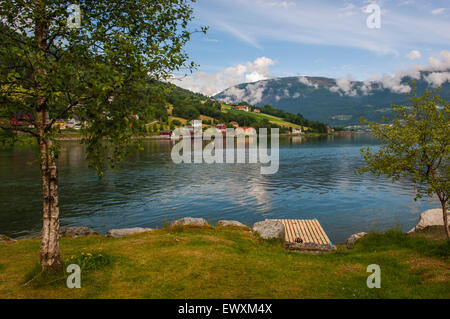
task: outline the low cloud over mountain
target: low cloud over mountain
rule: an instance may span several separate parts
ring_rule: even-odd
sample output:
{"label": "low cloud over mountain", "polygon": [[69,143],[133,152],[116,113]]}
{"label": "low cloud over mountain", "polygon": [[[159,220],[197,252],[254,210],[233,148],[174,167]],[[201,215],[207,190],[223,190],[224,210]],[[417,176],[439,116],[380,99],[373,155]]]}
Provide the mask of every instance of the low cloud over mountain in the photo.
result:
{"label": "low cloud over mountain", "polygon": [[419,90],[433,87],[442,86],[441,95],[448,99],[450,95],[450,51],[442,51],[439,58],[431,57],[427,66],[417,64],[405,70],[394,71],[393,75],[384,74],[380,77],[375,77],[365,81],[356,81],[351,76],[335,79],[320,77],[309,77],[305,76],[297,77],[276,78],[237,85],[230,87],[214,97],[227,103],[238,103],[243,101],[258,105],[270,104],[283,110],[295,113],[299,112],[312,119],[322,121],[334,125],[341,125],[358,124],[360,116],[379,121],[384,116],[390,117],[391,113],[390,104],[395,103],[407,103],[406,93],[410,92],[412,80],[417,83]]}

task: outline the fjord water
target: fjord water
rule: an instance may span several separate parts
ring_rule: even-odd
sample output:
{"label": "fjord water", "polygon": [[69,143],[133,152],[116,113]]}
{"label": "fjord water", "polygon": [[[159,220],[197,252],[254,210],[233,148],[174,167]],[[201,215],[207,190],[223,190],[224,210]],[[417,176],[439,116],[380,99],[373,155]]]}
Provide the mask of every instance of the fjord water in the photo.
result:
{"label": "fjord water", "polygon": [[[361,231],[382,230],[398,227],[406,231],[414,227],[421,211],[440,206],[435,199],[414,200],[414,188],[405,180],[392,184],[388,179],[367,174],[357,176],[354,171],[364,163],[359,148],[367,146],[377,147],[377,141],[368,135],[356,134],[351,136],[315,138],[295,137],[280,137],[280,165],[278,173],[271,175],[260,175],[260,164],[173,164],[169,153],[175,142],[168,140],[144,140],[144,149],[129,156],[119,169],[106,171],[103,179],[98,179],[92,170],[87,168],[84,149],[78,142],[63,142],[59,157],[61,225],[66,226],[89,226],[102,234],[112,228],[139,227],[160,227],[180,217],[204,217],[211,223],[224,219],[238,220],[249,225],[267,218],[318,219],[333,242],[343,242],[350,234]],[[13,237],[20,237],[39,233],[41,225],[41,187],[35,146],[22,146],[7,150],[0,150],[0,233]]]}

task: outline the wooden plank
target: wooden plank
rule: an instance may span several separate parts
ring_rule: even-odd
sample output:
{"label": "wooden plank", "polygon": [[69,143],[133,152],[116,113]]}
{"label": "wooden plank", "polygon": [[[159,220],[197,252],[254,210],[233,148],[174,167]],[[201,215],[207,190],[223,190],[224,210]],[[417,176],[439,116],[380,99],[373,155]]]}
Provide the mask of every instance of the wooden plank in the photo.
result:
{"label": "wooden plank", "polygon": [[302,227],[302,222],[299,220],[297,220],[297,234],[298,232],[297,236],[301,238],[303,242],[307,242],[308,240],[306,235]]}
{"label": "wooden plank", "polygon": [[313,239],[313,243],[320,244],[319,239],[318,241],[317,235],[314,230],[314,229],[311,224],[309,220],[305,220],[305,223],[309,230]]}
{"label": "wooden plank", "polygon": [[317,244],[322,244],[321,238],[320,237],[317,232],[315,228],[315,225],[310,221],[312,220],[307,220],[307,224],[309,227],[314,237],[314,242]]}
{"label": "wooden plank", "polygon": [[292,221],[291,220],[287,220],[286,223],[289,230],[290,236],[290,242],[295,242],[295,237],[296,237],[295,233],[293,229]]}
{"label": "wooden plank", "polygon": [[295,235],[294,241],[298,238],[302,239],[304,241],[301,235],[301,231],[299,227],[299,223],[298,220],[293,220],[292,223],[293,230]]}
{"label": "wooden plank", "polygon": [[326,244],[326,242],[322,236],[322,234],[320,230],[319,229],[319,225],[316,225],[318,224],[313,221],[315,220],[311,220],[311,224],[312,224],[316,232],[317,236],[319,239],[321,244],[324,245]]}
{"label": "wooden plank", "polygon": [[293,230],[295,235],[294,242],[298,238],[302,239],[301,232],[299,228],[298,222],[297,220],[293,220],[292,223]]}
{"label": "wooden plank", "polygon": [[304,233],[306,241],[304,242],[312,242],[312,238],[310,237],[309,232],[305,225],[304,220],[300,220],[300,225],[302,233]]}
{"label": "wooden plank", "polygon": [[287,220],[283,219],[280,221],[283,223],[285,231],[286,237],[286,241],[288,242],[292,242],[292,238],[291,229],[289,227],[289,222]]}
{"label": "wooden plank", "polygon": [[316,229],[318,230],[319,235],[321,238],[324,244],[328,244],[328,243],[327,239],[323,236],[323,230],[320,224],[316,218],[314,221],[313,219],[313,223],[316,225]]}
{"label": "wooden plank", "polygon": [[313,243],[314,241],[314,239],[310,231],[306,222],[306,220],[302,220],[302,224],[306,233],[307,233],[309,240],[310,243]]}
{"label": "wooden plank", "polygon": [[289,230],[290,236],[290,242],[295,242],[296,235],[294,230],[292,220],[287,220],[286,223]]}
{"label": "wooden plank", "polygon": [[[321,232],[322,230],[323,235],[326,240],[328,244],[332,245],[332,244],[326,233],[322,227],[323,226],[320,226]],[[319,220],[316,220],[319,225],[321,224],[317,221]]]}
{"label": "wooden plank", "polygon": [[297,238],[301,238],[304,243],[313,243],[321,245],[325,245],[327,244],[332,245],[327,235],[317,219],[310,220],[298,219],[273,219],[282,223],[285,227],[285,241],[291,243],[295,243]]}
{"label": "wooden plank", "polygon": [[308,233],[310,238],[310,242],[313,243],[315,243],[316,242],[315,237],[311,229],[310,228],[310,227],[307,220],[304,220],[304,226]]}
{"label": "wooden plank", "polygon": [[321,236],[316,227],[316,225],[312,220],[308,220],[309,226],[310,224],[316,238],[316,242],[321,245],[324,245],[325,243],[325,241],[323,241]]}

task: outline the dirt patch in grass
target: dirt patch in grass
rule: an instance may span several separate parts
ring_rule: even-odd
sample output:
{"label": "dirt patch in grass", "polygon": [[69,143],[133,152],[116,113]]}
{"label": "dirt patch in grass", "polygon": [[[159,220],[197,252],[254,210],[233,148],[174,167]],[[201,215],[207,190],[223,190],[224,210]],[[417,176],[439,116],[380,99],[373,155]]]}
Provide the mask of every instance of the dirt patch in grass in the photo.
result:
{"label": "dirt patch in grass", "polygon": [[433,282],[450,282],[450,265],[449,263],[439,259],[422,257],[417,255],[412,255],[407,258],[406,263],[410,266],[411,270],[416,272],[420,274],[426,281]]}
{"label": "dirt patch in grass", "polygon": [[347,272],[352,273],[359,272],[357,273],[362,273],[366,271],[366,269],[363,265],[357,264],[345,264],[338,267],[339,271]]}
{"label": "dirt patch in grass", "polygon": [[233,241],[223,238],[218,237],[216,236],[210,235],[206,235],[202,238],[206,241],[208,241],[215,244],[230,245],[234,244],[233,243]]}

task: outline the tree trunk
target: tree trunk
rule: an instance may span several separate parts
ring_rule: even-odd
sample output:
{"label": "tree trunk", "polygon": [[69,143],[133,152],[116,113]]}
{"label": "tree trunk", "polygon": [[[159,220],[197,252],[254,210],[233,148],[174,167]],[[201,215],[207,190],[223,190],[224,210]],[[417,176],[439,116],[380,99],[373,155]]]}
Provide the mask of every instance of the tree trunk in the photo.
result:
{"label": "tree trunk", "polygon": [[441,200],[441,204],[443,213],[443,218],[445,231],[447,236],[447,239],[450,239],[450,232],[448,222],[448,216],[447,212],[446,205],[445,201]]}
{"label": "tree trunk", "polygon": [[438,191],[437,189],[436,193],[441,203],[441,204],[443,215],[444,228],[447,236],[447,239],[450,239],[450,232],[448,222],[448,218],[446,205],[446,201],[443,196],[439,189]]}
{"label": "tree trunk", "polygon": [[58,190],[58,175],[54,152],[52,149],[52,143],[43,130],[49,122],[48,109],[38,110],[37,108],[36,117],[39,134],[39,147],[41,163],[40,166],[42,182],[43,198],[43,216],[42,239],[40,251],[40,258],[42,271],[47,272],[57,272],[62,270],[62,263],[60,258],[59,241],[59,213]]}
{"label": "tree trunk", "polygon": [[[37,129],[40,157],[40,166],[42,182],[43,196],[43,216],[42,239],[40,251],[40,259],[43,272],[50,272],[54,273],[62,270],[62,265],[59,248],[59,214],[58,191],[58,176],[55,158],[55,152],[52,146],[52,142],[48,136],[49,114],[49,110],[46,95],[42,88],[41,81],[46,75],[45,67],[43,67],[43,61],[38,58],[35,62],[34,77],[35,89],[39,96],[36,101],[35,107],[36,111],[36,119],[35,124]],[[47,43],[47,37],[46,6],[45,2],[40,1],[36,3],[35,34],[37,47],[41,52],[45,54]]]}

